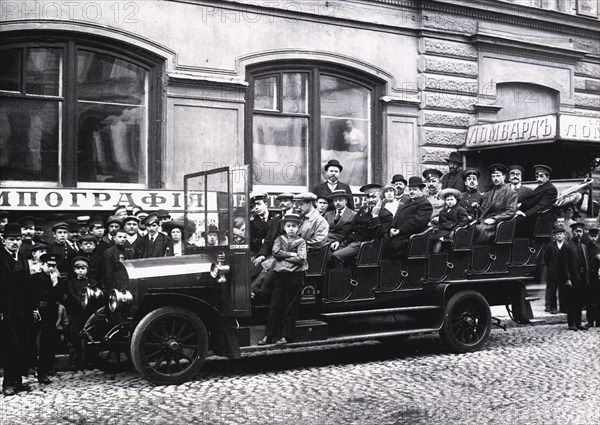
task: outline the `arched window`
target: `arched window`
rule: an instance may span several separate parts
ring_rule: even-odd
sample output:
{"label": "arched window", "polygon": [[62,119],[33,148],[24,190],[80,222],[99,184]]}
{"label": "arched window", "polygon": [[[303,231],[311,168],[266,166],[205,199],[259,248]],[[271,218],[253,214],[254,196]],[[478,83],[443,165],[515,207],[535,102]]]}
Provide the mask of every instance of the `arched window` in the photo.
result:
{"label": "arched window", "polygon": [[380,153],[378,100],[382,83],[365,77],[354,71],[328,65],[271,64],[249,68],[250,92],[247,115],[247,138],[251,141],[249,148],[253,172],[253,184],[268,190],[303,190],[323,181],[323,165],[331,159],[338,159],[344,168],[341,179],[355,188],[380,177]]}
{"label": "arched window", "polygon": [[14,182],[31,182],[63,186],[98,186],[114,183],[145,187],[152,184],[154,170],[149,170],[149,165],[158,153],[158,145],[149,126],[156,114],[157,106],[154,85],[160,77],[160,68],[154,59],[96,41],[76,40],[59,35],[36,40],[29,36],[25,41],[17,38],[4,40],[0,47],[0,180]]}

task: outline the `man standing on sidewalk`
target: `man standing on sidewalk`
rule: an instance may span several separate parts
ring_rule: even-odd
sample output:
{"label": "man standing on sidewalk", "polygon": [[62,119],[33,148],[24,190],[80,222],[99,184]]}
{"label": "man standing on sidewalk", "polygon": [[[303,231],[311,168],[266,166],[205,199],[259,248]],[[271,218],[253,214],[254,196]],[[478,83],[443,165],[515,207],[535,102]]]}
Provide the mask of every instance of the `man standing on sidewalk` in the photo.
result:
{"label": "man standing on sidewalk", "polygon": [[589,254],[587,248],[582,242],[584,223],[575,223],[570,226],[572,230],[572,240],[566,244],[566,263],[565,267],[567,276],[566,285],[568,289],[568,300],[567,317],[569,329],[574,331],[581,330],[587,330],[587,328],[581,325],[582,308],[588,288],[589,260]]}
{"label": "man standing on sidewalk", "polygon": [[587,297],[587,322],[586,327],[600,327],[600,254],[600,244],[599,237],[600,227],[593,227],[588,231],[589,240],[587,246],[590,259],[589,290],[589,296]]}
{"label": "man standing on sidewalk", "polygon": [[553,314],[557,314],[557,289],[558,291],[561,312],[566,312],[565,284],[567,279],[566,277],[565,258],[566,253],[565,240],[566,233],[564,227],[555,227],[553,230],[554,241],[544,248],[544,269],[542,273],[542,282],[546,283],[545,302],[545,311]]}

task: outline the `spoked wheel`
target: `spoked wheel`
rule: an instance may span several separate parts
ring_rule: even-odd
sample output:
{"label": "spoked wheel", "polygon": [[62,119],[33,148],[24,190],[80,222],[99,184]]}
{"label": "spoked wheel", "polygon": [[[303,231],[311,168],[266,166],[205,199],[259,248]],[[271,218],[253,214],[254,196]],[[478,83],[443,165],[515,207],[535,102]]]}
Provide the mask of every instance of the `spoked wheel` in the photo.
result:
{"label": "spoked wheel", "polygon": [[208,350],[208,336],[204,325],[197,315],[186,309],[177,307],[163,307],[151,312],[142,319],[136,327],[132,337],[131,346],[132,359],[135,367],[142,377],[155,384],[178,384],[184,382],[194,376],[199,370],[205,361]]}
{"label": "spoked wheel", "polygon": [[[111,329],[105,316],[94,314],[88,320],[84,328],[86,333],[93,337],[94,343],[85,344],[86,357],[94,367],[106,373],[117,373],[130,370],[132,365],[129,347],[129,328],[119,328]],[[108,337],[110,341],[104,340]]]}
{"label": "spoked wheel", "polygon": [[491,314],[489,306],[485,298],[479,293],[475,291],[464,291],[456,294],[448,301],[444,317],[444,324],[442,329],[440,335],[444,341],[453,352],[461,353],[475,351],[481,348],[488,340],[491,330]]}

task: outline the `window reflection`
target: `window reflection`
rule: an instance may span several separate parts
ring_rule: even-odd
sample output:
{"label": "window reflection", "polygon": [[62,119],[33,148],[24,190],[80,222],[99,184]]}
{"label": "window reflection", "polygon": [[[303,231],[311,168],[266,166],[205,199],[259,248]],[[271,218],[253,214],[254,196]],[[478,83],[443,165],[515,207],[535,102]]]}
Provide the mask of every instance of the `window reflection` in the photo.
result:
{"label": "window reflection", "polygon": [[20,91],[20,75],[21,53],[21,49],[8,49],[0,51],[0,90],[9,91]]}
{"label": "window reflection", "polygon": [[51,96],[60,96],[60,86],[62,70],[62,52],[58,49],[37,48],[27,49],[27,56],[25,76],[25,89],[27,94],[31,94]]}
{"label": "window reflection", "polygon": [[273,110],[277,109],[277,77],[268,77],[255,80],[254,85],[254,109]]}

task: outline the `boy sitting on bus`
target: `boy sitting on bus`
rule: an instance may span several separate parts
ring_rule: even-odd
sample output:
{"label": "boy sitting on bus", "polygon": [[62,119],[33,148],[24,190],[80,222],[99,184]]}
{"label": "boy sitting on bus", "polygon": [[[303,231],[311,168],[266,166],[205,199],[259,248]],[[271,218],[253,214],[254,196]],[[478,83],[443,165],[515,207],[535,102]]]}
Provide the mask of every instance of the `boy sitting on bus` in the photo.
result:
{"label": "boy sitting on bus", "polygon": [[432,249],[435,254],[441,251],[443,242],[450,241],[453,239],[454,230],[458,227],[468,224],[469,218],[466,209],[458,204],[462,195],[458,190],[451,188],[441,190],[439,196],[444,200],[445,204],[438,216],[432,219],[432,223],[436,225],[432,238]]}
{"label": "boy sitting on bus", "polygon": [[273,247],[273,255],[275,262],[273,271],[275,276],[273,289],[265,334],[264,338],[257,344],[261,345],[271,344],[278,337],[276,344],[285,344],[293,341],[293,336],[305,272],[308,268],[306,242],[298,236],[300,217],[296,214],[287,214],[282,219],[285,235],[281,235],[276,238]]}

